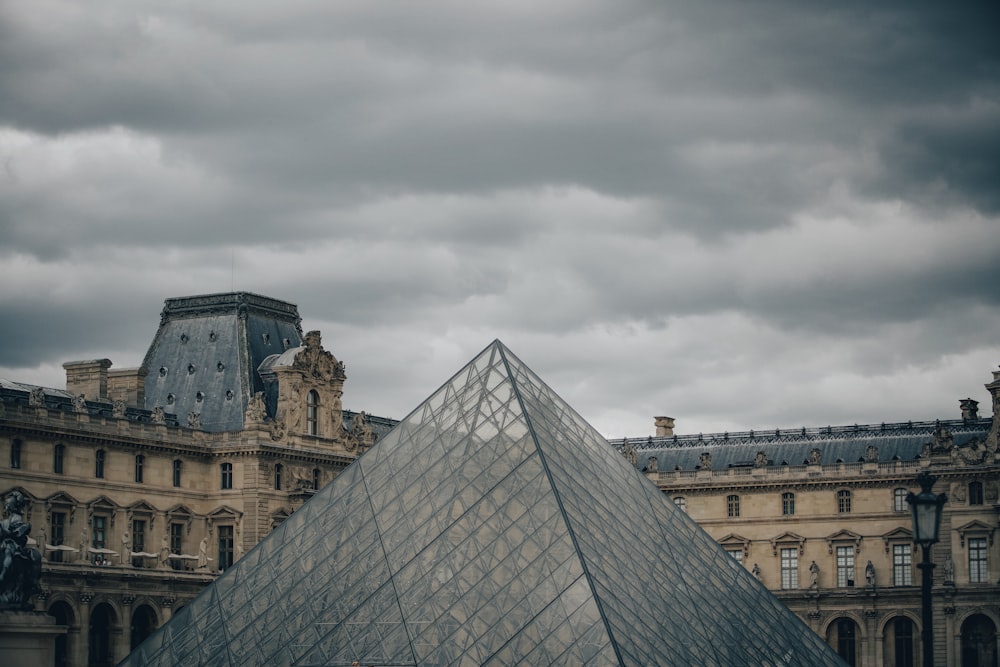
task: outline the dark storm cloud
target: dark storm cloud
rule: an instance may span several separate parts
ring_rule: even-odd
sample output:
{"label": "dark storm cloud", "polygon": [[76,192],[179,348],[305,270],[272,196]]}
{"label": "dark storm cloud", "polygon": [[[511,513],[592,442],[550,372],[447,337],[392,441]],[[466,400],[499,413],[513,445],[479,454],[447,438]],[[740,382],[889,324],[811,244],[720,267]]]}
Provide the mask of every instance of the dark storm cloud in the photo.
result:
{"label": "dark storm cloud", "polygon": [[650,415],[666,412],[718,428],[775,427],[779,421],[878,419],[879,397],[904,382],[913,388],[899,402],[933,412],[937,394],[970,393],[1000,354],[989,333],[998,325],[1000,65],[994,32],[1000,11],[990,4],[844,3],[822,7],[794,2],[528,2],[322,3],[75,3],[42,0],[0,6],[0,265],[4,373],[59,365],[70,357],[113,356],[117,366],[139,362],[164,297],[245,289],[291,300],[350,369],[353,407],[400,415],[447,374],[498,335],[603,430],[646,432]]}

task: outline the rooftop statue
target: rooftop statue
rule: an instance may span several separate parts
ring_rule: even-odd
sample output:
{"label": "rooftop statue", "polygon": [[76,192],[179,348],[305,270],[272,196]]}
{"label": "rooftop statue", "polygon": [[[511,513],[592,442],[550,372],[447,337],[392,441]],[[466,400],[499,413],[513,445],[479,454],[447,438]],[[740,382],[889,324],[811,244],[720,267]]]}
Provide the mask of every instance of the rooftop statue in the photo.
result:
{"label": "rooftop statue", "polygon": [[0,609],[10,609],[31,610],[30,598],[39,590],[39,581],[41,570],[41,556],[39,550],[26,546],[32,525],[23,521],[24,496],[18,491],[13,491],[3,500],[6,517],[0,523],[0,557],[2,561],[0,568]]}

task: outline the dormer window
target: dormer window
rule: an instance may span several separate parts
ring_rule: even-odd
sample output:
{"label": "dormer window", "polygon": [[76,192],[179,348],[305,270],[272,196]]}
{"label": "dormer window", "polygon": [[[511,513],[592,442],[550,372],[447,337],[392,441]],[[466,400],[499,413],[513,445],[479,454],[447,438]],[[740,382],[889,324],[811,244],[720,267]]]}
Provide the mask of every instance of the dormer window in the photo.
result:
{"label": "dormer window", "polygon": [[318,393],[314,390],[310,390],[307,395],[306,420],[307,434],[314,436],[318,435],[318,424],[317,420],[318,414],[319,398]]}

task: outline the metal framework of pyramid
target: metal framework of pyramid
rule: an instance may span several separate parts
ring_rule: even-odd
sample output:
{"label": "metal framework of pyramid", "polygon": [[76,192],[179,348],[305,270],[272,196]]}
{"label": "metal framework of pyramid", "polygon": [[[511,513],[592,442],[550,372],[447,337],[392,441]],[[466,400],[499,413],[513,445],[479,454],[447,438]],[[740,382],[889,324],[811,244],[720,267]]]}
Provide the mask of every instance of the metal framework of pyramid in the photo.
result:
{"label": "metal framework of pyramid", "polygon": [[259,665],[263,666],[410,665],[842,665],[831,649],[619,455],[606,441],[501,343],[496,340],[463,369],[125,659],[122,665]]}

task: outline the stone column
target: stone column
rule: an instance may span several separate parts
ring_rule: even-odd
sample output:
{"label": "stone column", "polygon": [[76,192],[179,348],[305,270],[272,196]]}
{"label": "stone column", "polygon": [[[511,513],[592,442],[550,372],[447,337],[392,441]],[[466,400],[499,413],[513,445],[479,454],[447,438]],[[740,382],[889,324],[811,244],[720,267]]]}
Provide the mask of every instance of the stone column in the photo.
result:
{"label": "stone column", "polygon": [[93,593],[87,592],[81,592],[78,597],[80,602],[79,607],[79,639],[73,647],[68,647],[71,651],[69,658],[71,664],[78,665],[85,665],[89,664],[89,643],[90,615],[91,611],[90,604],[94,597]]}
{"label": "stone column", "polygon": [[132,605],[137,597],[130,593],[126,593],[121,596],[122,608],[122,617],[120,620],[120,628],[114,646],[113,652],[113,657],[116,662],[125,658],[131,651]]}

